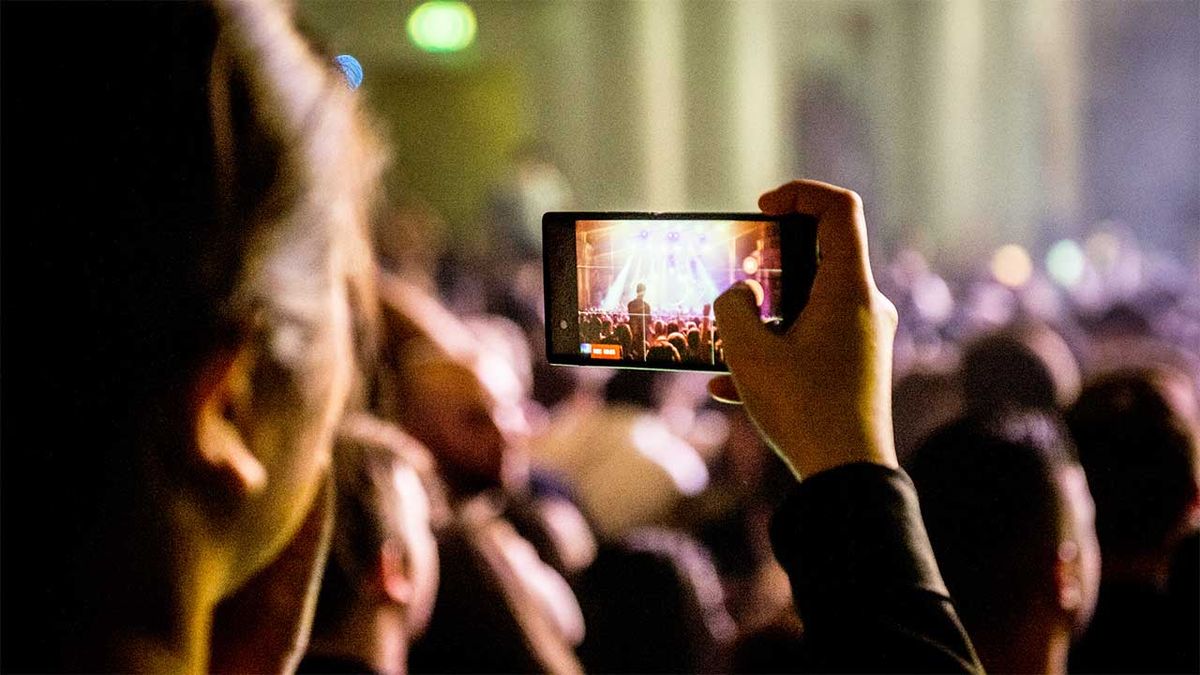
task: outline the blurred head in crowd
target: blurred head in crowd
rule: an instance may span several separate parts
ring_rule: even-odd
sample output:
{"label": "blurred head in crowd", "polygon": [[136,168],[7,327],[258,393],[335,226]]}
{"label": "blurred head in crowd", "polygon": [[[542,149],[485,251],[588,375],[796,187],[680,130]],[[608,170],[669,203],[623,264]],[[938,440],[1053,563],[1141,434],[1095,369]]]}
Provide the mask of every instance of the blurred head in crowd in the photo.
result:
{"label": "blurred head in crowd", "polygon": [[47,302],[36,317],[42,338],[25,356],[43,365],[28,401],[69,421],[51,451],[37,448],[39,468],[63,497],[41,513],[38,528],[60,539],[40,551],[76,547],[39,572],[49,578],[31,583],[31,612],[45,611],[61,624],[38,632],[43,640],[69,634],[71,645],[61,647],[72,669],[165,670],[203,667],[211,609],[275,560],[299,529],[326,477],[334,429],[352,390],[355,333],[367,337],[362,311],[371,305],[364,227],[367,190],[379,165],[350,88],[332,64],[319,59],[297,33],[286,10],[272,2],[226,2],[207,4],[138,4],[4,11],[42,56],[35,74],[6,79],[6,93],[20,102],[9,121],[37,144],[6,143],[6,160],[23,168],[5,210],[7,225],[30,233],[20,244],[38,252],[37,273],[79,293],[68,305]]}
{"label": "blurred head in crowd", "polygon": [[509,174],[504,182],[494,188],[488,198],[486,217],[490,230],[494,231],[489,253],[507,262],[536,259],[541,253],[541,228],[543,213],[568,209],[575,198],[570,182],[559,167],[560,163],[549,146],[542,142],[530,140],[516,147],[512,153]]}
{"label": "blurred head in crowd", "polygon": [[403,363],[396,414],[398,421],[432,452],[439,470],[455,497],[468,497],[488,489],[511,487],[523,484],[528,476],[528,424],[522,405],[523,399],[521,383],[509,363],[494,355],[478,352],[472,357],[452,357],[442,353],[430,343],[419,341],[410,346],[411,354]]}
{"label": "blurred head in crowd", "polygon": [[447,226],[441,215],[427,202],[410,195],[407,199],[393,206],[387,214],[374,220],[372,230],[375,255],[381,267],[386,269],[426,283],[431,283],[436,273],[437,264],[446,246],[444,234]]}
{"label": "blurred head in crowd", "polygon": [[920,495],[922,512],[941,573],[986,669],[998,672],[1064,672],[1071,637],[1085,625],[1094,609],[1099,581],[1099,551],[1094,528],[1094,508],[1083,471],[1075,460],[1072,447],[1051,417],[1031,414],[998,416],[987,421],[967,417],[934,433],[914,454],[907,467]]}
{"label": "blurred head in crowd", "polygon": [[334,661],[352,662],[361,670],[383,673],[406,672],[408,644],[424,630],[432,613],[437,584],[437,548],[431,528],[431,502],[420,477],[433,468],[425,450],[397,428],[373,418],[355,414],[344,423],[335,448],[334,469],[337,505],[334,532],[316,611],[311,646],[302,671],[337,671]]}
{"label": "blurred head in crowd", "polygon": [[898,457],[902,463],[931,432],[961,416],[963,409],[961,387],[956,374],[933,368],[922,368],[908,373],[898,379],[893,387],[893,411],[895,444]]}
{"label": "blurred head in crowd", "polygon": [[1142,581],[1163,585],[1175,544],[1200,526],[1200,452],[1196,420],[1197,404],[1192,385],[1184,376],[1160,367],[1152,370],[1121,371],[1103,376],[1088,384],[1066,417],[1096,501],[1098,536],[1105,555],[1105,576],[1140,575]]}
{"label": "blurred head in crowd", "polygon": [[1078,392],[1080,379],[1078,364],[1068,345],[1057,333],[1040,324],[1013,326],[984,336],[967,345],[962,358],[961,368],[962,388],[967,412],[989,414],[1002,409],[1060,410],[1069,404]]}
{"label": "blurred head in crowd", "polygon": [[490,319],[462,320],[424,290],[391,275],[379,277],[384,323],[384,353],[373,375],[377,385],[373,404],[378,416],[400,425],[431,452],[453,498],[466,498],[488,489],[521,486],[527,482],[529,425],[524,406],[531,383],[525,363],[526,355],[515,341],[514,325]]}

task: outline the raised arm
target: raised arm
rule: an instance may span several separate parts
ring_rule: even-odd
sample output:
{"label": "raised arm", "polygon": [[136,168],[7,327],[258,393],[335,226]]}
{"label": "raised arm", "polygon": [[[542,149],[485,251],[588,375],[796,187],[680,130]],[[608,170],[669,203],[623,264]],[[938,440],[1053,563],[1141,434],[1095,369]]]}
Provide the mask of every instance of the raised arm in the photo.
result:
{"label": "raised arm", "polygon": [[913,486],[898,468],[892,437],[891,400],[891,353],[897,318],[895,308],[876,288],[868,260],[865,221],[858,194],[816,181],[795,181],[760,197],[759,206],[767,214],[807,213],[817,216],[822,259],[808,305],[787,333],[779,336],[762,325],[751,289],[738,284],[722,295],[714,305],[731,374],[711,381],[709,390],[719,399],[742,403],[763,436],[801,482],[774,517],[771,534],[776,555],[790,576],[796,606],[805,624],[808,667],[823,671],[897,672],[983,671],[941,580],[921,519]]}

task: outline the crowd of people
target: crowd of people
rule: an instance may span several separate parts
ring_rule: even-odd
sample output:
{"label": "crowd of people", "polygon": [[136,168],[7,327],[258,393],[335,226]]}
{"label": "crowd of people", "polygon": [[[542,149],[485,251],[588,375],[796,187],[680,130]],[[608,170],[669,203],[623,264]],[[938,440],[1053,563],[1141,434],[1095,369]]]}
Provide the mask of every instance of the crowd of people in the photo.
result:
{"label": "crowd of people", "polygon": [[622,360],[700,365],[723,365],[722,344],[715,320],[710,315],[711,309],[706,306],[704,314],[696,315],[656,312],[632,315],[627,312],[610,312],[594,309],[579,312],[580,339],[583,344],[620,345]]}
{"label": "crowd of people", "polygon": [[[474,265],[448,254],[437,271],[394,248],[406,221],[374,217],[375,185],[386,156],[359,98],[332,62],[297,31],[286,7],[265,1],[219,0],[210,4],[143,4],[5,8],[19,43],[5,45],[5,247],[72,295],[9,304],[6,324],[3,669],[26,672],[984,672],[1200,672],[1200,353],[1199,269],[1123,282],[1097,261],[1095,293],[1078,297],[1035,280],[1017,290],[977,277],[952,286],[910,251],[871,271],[861,200],[850,190],[798,180],[761,196],[763,212],[817,216],[823,257],[806,310],[785,334],[764,326],[751,288],[733,286],[698,317],[650,316],[635,330],[627,313],[582,312],[581,336],[651,360],[728,364],[729,377],[552,367],[545,363],[540,293],[524,271],[539,264],[535,251],[515,247]],[[14,48],[59,44],[34,70],[11,68]]]}

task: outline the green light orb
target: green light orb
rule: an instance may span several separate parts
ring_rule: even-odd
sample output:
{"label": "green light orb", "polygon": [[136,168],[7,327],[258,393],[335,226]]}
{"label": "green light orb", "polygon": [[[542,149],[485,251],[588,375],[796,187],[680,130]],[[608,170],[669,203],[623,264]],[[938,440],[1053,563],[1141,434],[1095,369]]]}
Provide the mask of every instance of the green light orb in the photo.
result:
{"label": "green light orb", "polygon": [[474,41],[477,31],[477,23],[474,11],[466,2],[443,0],[433,0],[417,6],[409,17],[407,23],[407,33],[414,44],[421,50],[436,53],[456,52],[466,48]]}
{"label": "green light orb", "polygon": [[1059,241],[1050,247],[1046,256],[1046,267],[1051,277],[1061,285],[1072,288],[1082,280],[1086,270],[1086,259],[1082,248],[1075,242],[1069,239]]}

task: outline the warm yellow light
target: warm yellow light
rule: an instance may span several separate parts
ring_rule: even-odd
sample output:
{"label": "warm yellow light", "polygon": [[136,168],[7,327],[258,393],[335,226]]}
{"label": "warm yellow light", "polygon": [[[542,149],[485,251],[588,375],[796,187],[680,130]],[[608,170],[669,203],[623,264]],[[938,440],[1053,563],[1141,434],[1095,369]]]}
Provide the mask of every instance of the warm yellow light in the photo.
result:
{"label": "warm yellow light", "polygon": [[1022,286],[1028,282],[1032,275],[1033,269],[1033,263],[1027,251],[1019,245],[1011,244],[1000,247],[994,254],[991,263],[991,270],[994,277],[999,283],[1015,288]]}

